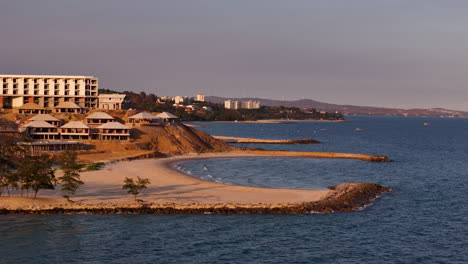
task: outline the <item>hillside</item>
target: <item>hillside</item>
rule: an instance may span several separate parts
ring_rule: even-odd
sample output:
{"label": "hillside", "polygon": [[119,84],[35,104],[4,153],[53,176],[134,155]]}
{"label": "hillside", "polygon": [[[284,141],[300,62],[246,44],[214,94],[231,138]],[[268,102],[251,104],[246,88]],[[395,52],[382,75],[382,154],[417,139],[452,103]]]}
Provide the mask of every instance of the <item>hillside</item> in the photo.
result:
{"label": "hillside", "polygon": [[[83,153],[82,158],[88,160],[117,159],[120,157],[144,155],[151,153],[158,155],[176,155],[192,153],[221,152],[229,151],[233,148],[226,142],[216,139],[205,133],[181,124],[173,124],[169,126],[152,126],[134,127],[131,132],[133,138],[128,141],[112,141],[90,140],[83,140],[84,143],[94,146],[87,154]],[[0,113],[0,119],[3,123],[15,121],[21,123],[35,115],[23,115],[10,113]],[[83,120],[86,114],[79,115],[59,114],[52,113],[51,115],[68,122],[70,120]],[[120,121],[125,120],[127,116],[134,113],[123,110],[116,111],[106,111]],[[0,135],[0,142],[11,140],[19,141],[22,138],[21,134],[8,133],[4,133]],[[92,112],[98,111],[94,109]]]}
{"label": "hillside", "polygon": [[309,99],[305,99],[292,101],[276,100],[257,98],[228,98],[213,96],[206,96],[206,100],[213,103],[223,103],[224,101],[229,99],[234,100],[250,100],[259,101],[262,105],[274,107],[282,106],[287,107],[310,108],[332,112],[338,111],[346,115],[377,115],[400,116],[432,116],[455,117],[468,117],[468,112],[444,109],[440,108],[422,109],[405,109],[389,108],[365,106],[343,105],[325,103]]}

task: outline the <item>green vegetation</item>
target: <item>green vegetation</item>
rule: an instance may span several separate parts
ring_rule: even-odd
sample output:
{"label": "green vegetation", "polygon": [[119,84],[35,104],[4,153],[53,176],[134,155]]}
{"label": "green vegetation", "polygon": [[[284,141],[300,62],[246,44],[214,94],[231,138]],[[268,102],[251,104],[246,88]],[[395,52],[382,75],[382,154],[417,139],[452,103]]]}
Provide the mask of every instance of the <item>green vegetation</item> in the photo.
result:
{"label": "green vegetation", "polygon": [[[177,108],[173,106],[173,102],[157,102],[158,98],[155,94],[138,93],[125,91],[127,103],[125,107],[132,108],[142,111],[163,112],[170,112],[180,117],[184,121],[250,121],[266,119],[287,119],[308,120],[312,119],[317,120],[342,120],[344,116],[340,113],[335,113],[321,112],[314,109],[303,109],[292,107],[268,107],[264,106],[259,109],[243,109],[235,110],[225,109],[224,105],[205,102],[188,102],[201,107],[206,106],[211,108],[211,111],[197,110],[188,112],[182,107]],[[110,93],[120,93],[112,90],[100,89],[99,93],[103,94]]]}
{"label": "green vegetation", "polygon": [[149,179],[145,178],[145,179],[139,178],[138,176],[136,181],[132,178],[130,178],[126,177],[124,181],[125,184],[122,187],[122,189],[127,190],[128,195],[129,194],[134,195],[135,201],[139,201],[137,199],[137,195],[139,195],[142,190],[147,188],[147,187],[150,183]]}
{"label": "green vegetation", "polygon": [[60,165],[60,167],[63,171],[63,175],[59,178],[61,185],[61,191],[64,192],[63,197],[70,201],[70,196],[74,194],[80,186],[85,183],[80,179],[80,175],[79,173],[82,167],[82,165],[78,163],[77,155],[76,151],[64,151],[58,160]]}
{"label": "green vegetation", "polygon": [[[46,189],[55,189],[56,184],[60,181],[61,189],[65,194],[63,196],[69,200],[70,195],[74,194],[82,183],[79,173],[83,166],[78,163],[77,154],[75,151],[67,151],[61,154],[56,160],[51,156],[47,155],[35,156],[31,155],[29,146],[24,144],[17,144],[13,142],[0,143],[0,196],[6,193],[9,196],[13,195],[29,197],[30,190],[34,194],[33,197],[36,198],[39,191]],[[55,171],[53,167],[55,160],[59,163],[60,167],[63,171],[63,175],[56,180]]]}
{"label": "green vegetation", "polygon": [[36,156],[29,155],[29,148],[25,145],[20,145],[10,142],[0,144],[0,196],[6,191],[8,196],[16,193],[18,195],[24,196],[24,192],[26,192],[26,196],[29,196],[29,191],[32,190],[34,194],[35,199],[40,189],[54,189],[56,184],[55,171],[52,167],[54,161],[48,155]]}
{"label": "green vegetation", "polygon": [[94,163],[83,165],[82,164],[82,168],[85,170],[83,171],[95,171],[100,169],[105,163],[103,162],[94,162]]}
{"label": "green vegetation", "polygon": [[54,189],[57,182],[55,175],[55,169],[52,168],[53,160],[50,156],[46,155],[40,156],[30,156],[26,157],[23,164],[19,166],[16,172],[17,179],[16,179],[20,186],[21,190],[25,190],[28,192],[30,188],[34,191],[34,198],[36,198],[39,190],[44,189]]}

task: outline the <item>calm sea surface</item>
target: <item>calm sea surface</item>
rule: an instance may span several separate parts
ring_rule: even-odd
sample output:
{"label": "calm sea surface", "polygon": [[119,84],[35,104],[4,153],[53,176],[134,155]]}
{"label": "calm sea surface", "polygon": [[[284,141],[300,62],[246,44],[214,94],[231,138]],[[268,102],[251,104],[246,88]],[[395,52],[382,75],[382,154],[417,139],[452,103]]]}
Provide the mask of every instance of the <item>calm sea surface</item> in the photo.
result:
{"label": "calm sea surface", "polygon": [[66,215],[44,216],[0,216],[0,263],[468,263],[468,119],[368,117],[349,117],[350,122],[340,123],[316,122],[303,122],[292,124],[195,123],[204,127],[200,130],[216,135],[263,138],[267,139],[314,138],[324,143],[312,145],[253,145],[261,148],[310,151],[352,152],[385,155],[396,161],[392,163],[372,163],[350,160],[339,160],[262,158],[220,159],[186,162],[177,165],[179,169],[206,180],[245,185],[304,189],[320,188],[345,182],[360,181],[375,182],[395,189],[393,193],[385,194],[372,205],[359,212],[304,215],[197,215],[193,216],[151,215]]}

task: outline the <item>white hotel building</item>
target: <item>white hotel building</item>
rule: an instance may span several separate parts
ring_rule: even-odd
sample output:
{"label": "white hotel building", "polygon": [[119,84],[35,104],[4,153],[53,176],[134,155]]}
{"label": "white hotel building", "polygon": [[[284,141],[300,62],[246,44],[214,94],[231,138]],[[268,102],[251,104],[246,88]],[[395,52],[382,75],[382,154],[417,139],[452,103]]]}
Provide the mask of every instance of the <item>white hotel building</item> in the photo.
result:
{"label": "white hotel building", "polygon": [[91,76],[72,76],[50,75],[0,75],[0,108],[17,108],[27,103],[34,103],[46,108],[52,108],[63,102],[73,102],[82,107],[89,108],[98,108],[98,78]]}

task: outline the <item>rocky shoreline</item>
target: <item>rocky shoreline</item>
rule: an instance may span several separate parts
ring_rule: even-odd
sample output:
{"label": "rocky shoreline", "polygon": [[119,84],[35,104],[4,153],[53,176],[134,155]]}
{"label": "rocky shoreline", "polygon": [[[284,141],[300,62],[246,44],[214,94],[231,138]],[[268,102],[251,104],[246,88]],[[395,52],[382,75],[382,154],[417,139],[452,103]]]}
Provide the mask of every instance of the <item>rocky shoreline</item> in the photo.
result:
{"label": "rocky shoreline", "polygon": [[260,204],[254,205],[234,205],[174,206],[166,206],[147,204],[142,204],[138,206],[91,206],[87,207],[87,205],[59,207],[39,209],[0,209],[0,215],[44,215],[67,214],[276,214],[300,214],[317,213],[348,212],[358,210],[368,205],[383,193],[392,191],[391,189],[374,183],[346,183],[329,187],[332,191],[328,196],[321,200],[313,202],[277,206],[273,205],[269,206]]}

